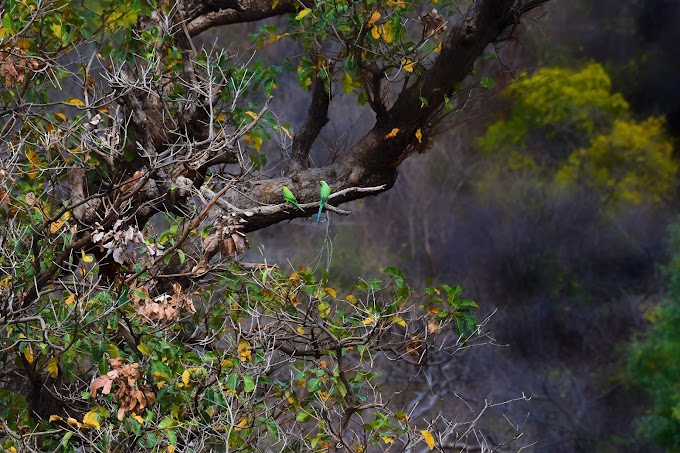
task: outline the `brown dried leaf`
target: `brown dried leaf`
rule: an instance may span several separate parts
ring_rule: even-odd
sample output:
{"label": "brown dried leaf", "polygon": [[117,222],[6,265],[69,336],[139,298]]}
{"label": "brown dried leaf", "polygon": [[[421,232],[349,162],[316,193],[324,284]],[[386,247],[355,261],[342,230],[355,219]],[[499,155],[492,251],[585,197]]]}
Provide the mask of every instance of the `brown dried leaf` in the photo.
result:
{"label": "brown dried leaf", "polygon": [[245,235],[239,232],[235,232],[231,234],[231,238],[233,239],[236,249],[236,254],[240,254],[244,253],[247,247],[247,240]]}
{"label": "brown dried leaf", "polygon": [[435,335],[440,333],[441,332],[441,328],[439,324],[435,319],[431,318],[430,318],[428,322],[427,327],[429,333]]}
{"label": "brown dried leaf", "polygon": [[106,394],[110,393],[112,383],[112,379],[108,375],[104,375],[97,378],[92,382],[91,387],[91,393],[93,398],[96,397],[97,391],[100,388],[102,388],[102,394]]}
{"label": "brown dried leaf", "polygon": [[427,13],[423,15],[421,24],[422,28],[423,34],[426,35],[434,34],[435,39],[438,39],[441,33],[447,30],[446,20],[440,15],[438,13],[436,9],[432,9],[432,11]]}

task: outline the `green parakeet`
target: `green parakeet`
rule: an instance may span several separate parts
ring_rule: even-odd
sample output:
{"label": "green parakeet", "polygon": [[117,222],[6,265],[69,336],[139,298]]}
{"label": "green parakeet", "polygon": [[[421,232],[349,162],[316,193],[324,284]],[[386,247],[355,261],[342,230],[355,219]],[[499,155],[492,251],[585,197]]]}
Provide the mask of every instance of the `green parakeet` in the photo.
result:
{"label": "green parakeet", "polygon": [[304,209],[300,207],[294,195],[291,190],[287,187],[283,186],[282,190],[285,201],[292,204],[302,211],[304,212]]}
{"label": "green parakeet", "polygon": [[323,207],[329,197],[331,193],[331,189],[329,185],[325,181],[321,180],[320,182],[321,186],[320,193],[320,204],[318,213],[316,221],[317,223],[319,222]]}

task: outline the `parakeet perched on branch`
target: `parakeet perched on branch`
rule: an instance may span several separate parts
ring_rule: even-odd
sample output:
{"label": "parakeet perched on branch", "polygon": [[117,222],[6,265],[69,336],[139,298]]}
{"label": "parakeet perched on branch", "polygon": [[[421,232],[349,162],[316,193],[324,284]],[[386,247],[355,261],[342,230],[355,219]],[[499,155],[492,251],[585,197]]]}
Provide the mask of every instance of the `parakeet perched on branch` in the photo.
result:
{"label": "parakeet perched on branch", "polygon": [[316,221],[317,223],[319,222],[323,207],[330,195],[331,189],[329,185],[325,181],[321,180],[320,182],[321,186],[320,193],[320,204],[318,213]]}
{"label": "parakeet perched on branch", "polygon": [[282,190],[285,201],[292,204],[302,211],[304,212],[304,209],[300,207],[294,195],[291,190],[287,187],[283,186]]}

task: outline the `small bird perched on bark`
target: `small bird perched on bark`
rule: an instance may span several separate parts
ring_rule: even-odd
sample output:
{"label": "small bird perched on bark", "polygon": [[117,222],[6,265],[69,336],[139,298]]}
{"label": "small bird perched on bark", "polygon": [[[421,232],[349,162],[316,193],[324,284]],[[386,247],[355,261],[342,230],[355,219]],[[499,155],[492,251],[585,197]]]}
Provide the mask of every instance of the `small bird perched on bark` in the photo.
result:
{"label": "small bird perched on bark", "polygon": [[319,222],[323,207],[330,195],[331,189],[329,185],[325,181],[321,180],[320,183],[321,187],[320,192],[320,199],[321,199],[318,213],[316,221],[317,223]]}
{"label": "small bird perched on bark", "polygon": [[282,190],[285,201],[292,204],[302,211],[304,212],[304,209],[300,207],[294,195],[290,189],[286,186],[283,186]]}

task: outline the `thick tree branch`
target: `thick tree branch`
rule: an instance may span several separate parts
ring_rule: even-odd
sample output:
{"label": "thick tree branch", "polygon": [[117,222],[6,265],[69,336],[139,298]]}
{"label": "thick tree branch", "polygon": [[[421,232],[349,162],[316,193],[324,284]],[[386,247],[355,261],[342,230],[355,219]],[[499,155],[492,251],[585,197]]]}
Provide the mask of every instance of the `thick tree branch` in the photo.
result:
{"label": "thick tree branch", "polygon": [[325,81],[317,77],[315,83],[310,106],[308,110],[308,114],[300,130],[295,134],[292,147],[292,167],[298,169],[307,168],[310,149],[317,138],[321,130],[329,122],[328,113],[328,109],[330,101],[330,96],[325,85]]}
{"label": "thick tree branch", "polygon": [[228,1],[215,0],[204,2],[195,2],[186,14],[189,21],[187,28],[190,35],[195,36],[215,26],[256,21],[297,11],[306,5],[313,3],[309,0],[304,1],[294,0],[282,0],[274,4],[269,0],[234,0]]}
{"label": "thick tree branch", "polygon": [[[318,199],[318,181],[322,179],[327,181],[335,191],[358,186],[373,186],[384,185],[387,190],[392,186],[396,178],[396,167],[400,157],[415,141],[415,131],[420,128],[427,129],[428,121],[442,106],[446,98],[451,96],[456,88],[472,71],[474,63],[488,45],[494,41],[507,27],[514,25],[519,18],[516,13],[525,13],[531,7],[539,6],[543,2],[532,2],[522,5],[513,0],[477,0],[450,31],[445,40],[439,57],[415,82],[404,90],[390,110],[377,118],[377,122],[373,129],[364,136],[341,161],[322,168],[300,170],[288,177],[257,181],[248,181],[226,193],[225,198],[236,207],[252,206],[254,199],[263,205],[281,203],[280,187],[286,185],[292,189],[302,204]],[[281,221],[295,217],[297,213],[291,211],[269,216],[255,214],[248,219],[243,231],[253,231]],[[364,193],[352,193],[332,201],[336,204],[363,197]],[[427,105],[423,105],[423,98],[427,100]],[[396,129],[396,135],[389,134]]]}

